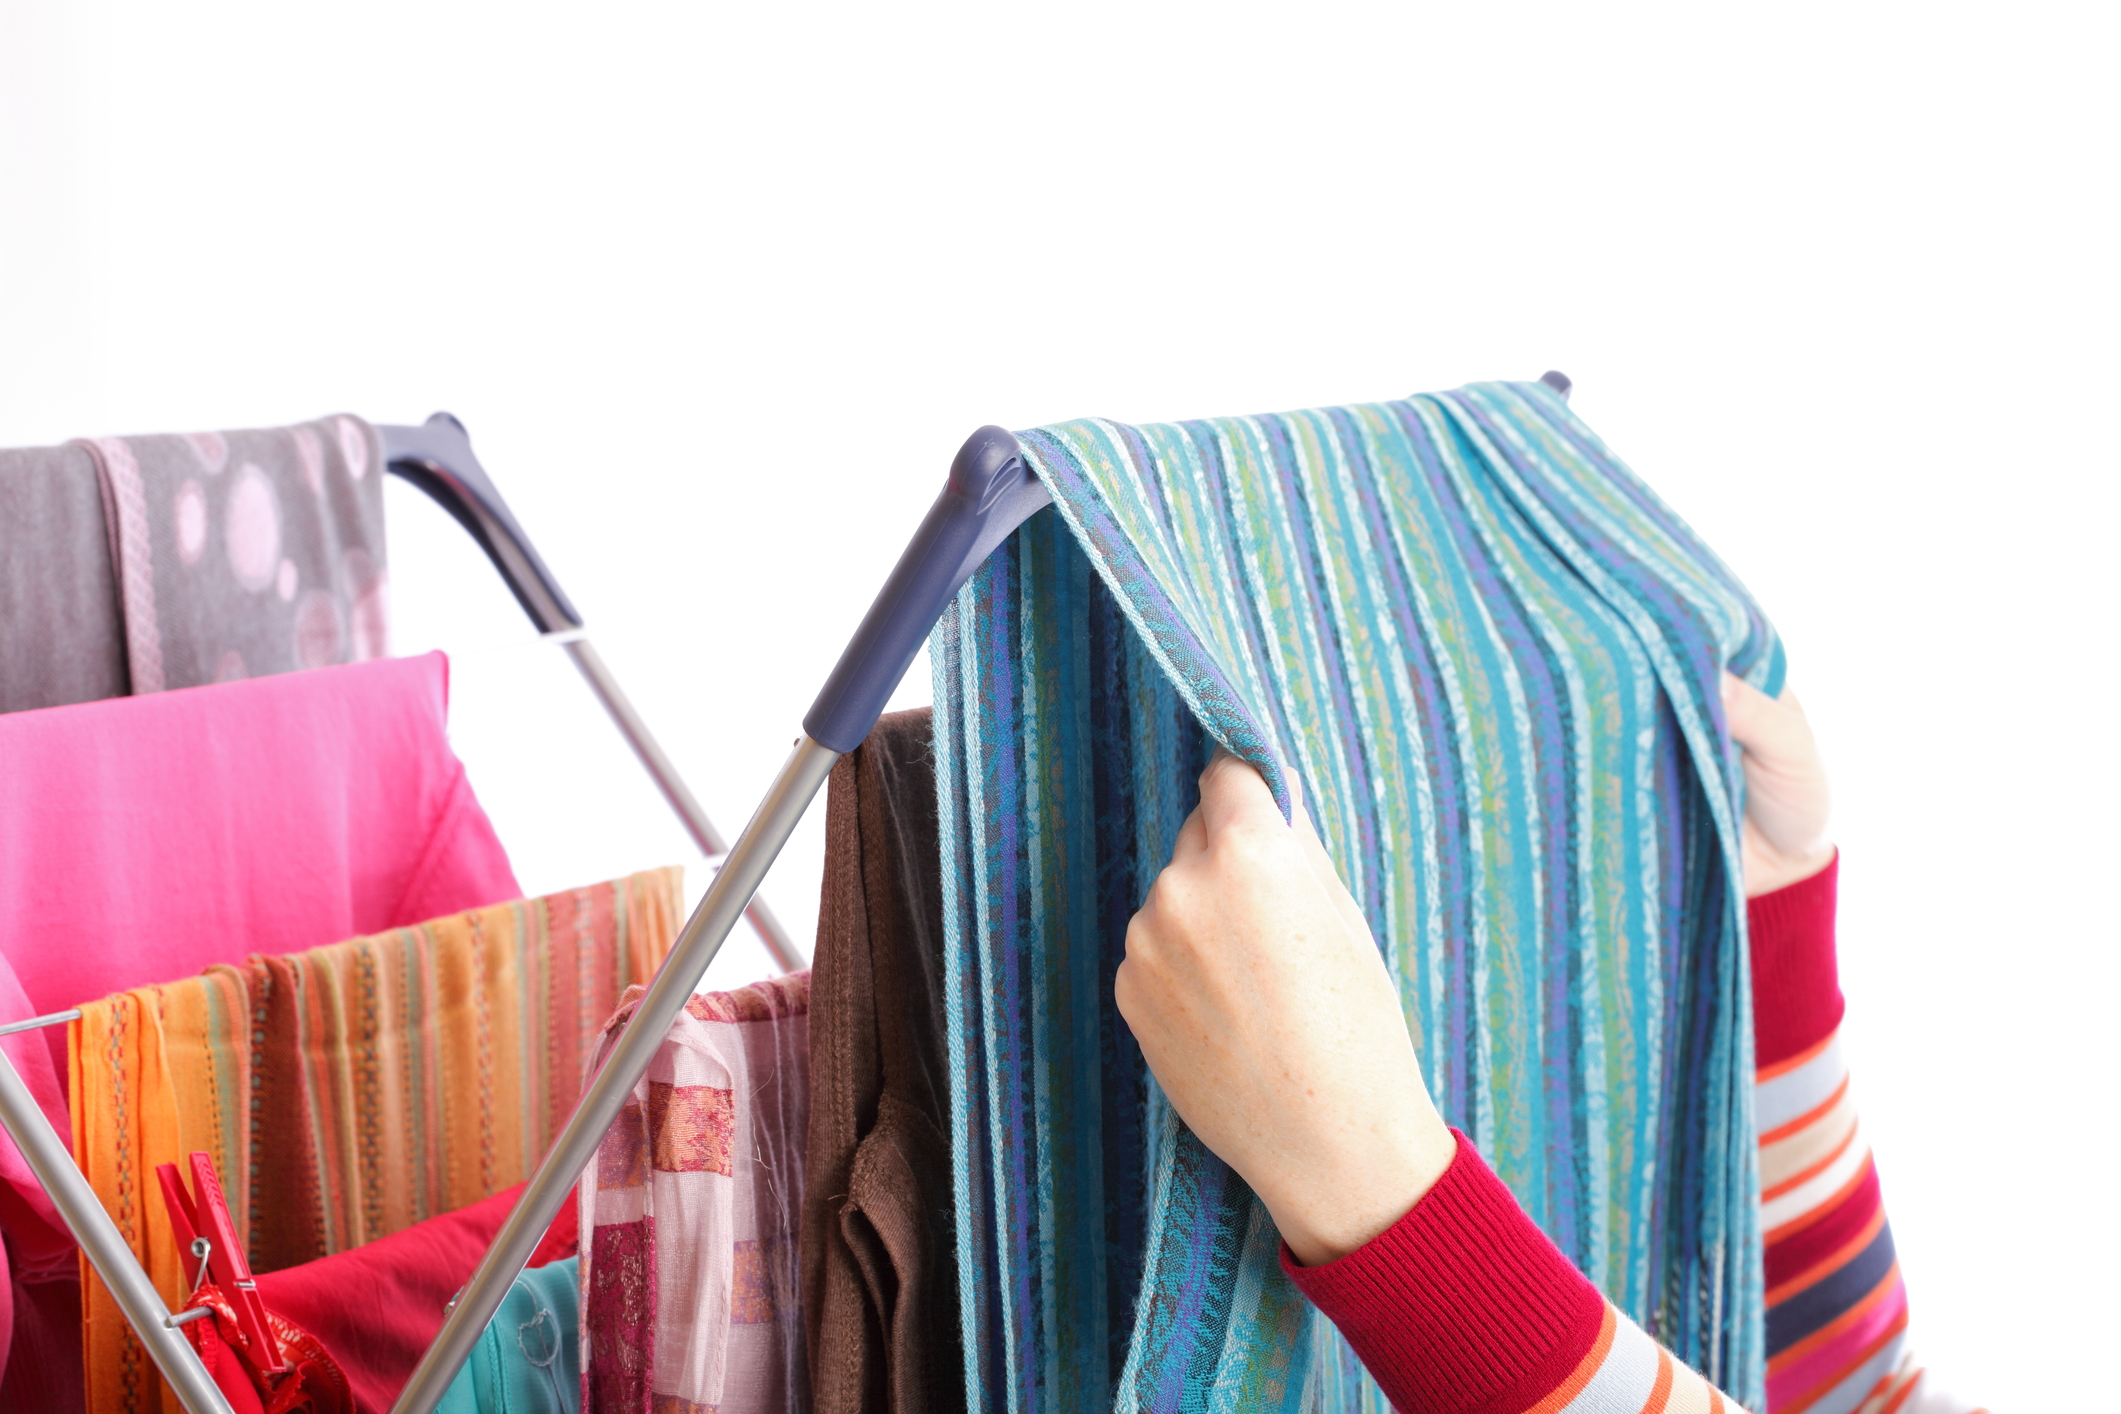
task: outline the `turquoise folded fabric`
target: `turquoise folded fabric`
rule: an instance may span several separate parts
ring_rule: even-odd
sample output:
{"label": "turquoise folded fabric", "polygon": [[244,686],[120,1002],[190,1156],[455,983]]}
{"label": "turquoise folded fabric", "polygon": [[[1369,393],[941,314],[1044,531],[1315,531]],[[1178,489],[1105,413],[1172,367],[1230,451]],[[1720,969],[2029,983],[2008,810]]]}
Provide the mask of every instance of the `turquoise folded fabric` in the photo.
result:
{"label": "turquoise folded fabric", "polygon": [[966,586],[933,635],[962,1325],[971,1408],[993,1410],[1387,1409],[1346,1348],[1282,1277],[1272,1222],[1239,1179],[1195,1141],[1157,1093],[1110,995],[1127,922],[1165,861],[1216,742],[1259,766],[1286,811],[1293,781],[1397,978],[1431,1092],[1546,1230],[1622,1309],[1724,1388],[1760,1407],[1763,1332],[1738,790],[1717,684],[1724,667],[1777,692],[1783,652],[1766,619],[1716,556],[1543,385],[1482,384],[1393,403],[1142,427],[1083,420],[1019,434],[1053,498]]}
{"label": "turquoise folded fabric", "polygon": [[578,1259],[570,1258],[521,1273],[437,1407],[437,1414],[579,1414],[581,1407],[577,1287]]}

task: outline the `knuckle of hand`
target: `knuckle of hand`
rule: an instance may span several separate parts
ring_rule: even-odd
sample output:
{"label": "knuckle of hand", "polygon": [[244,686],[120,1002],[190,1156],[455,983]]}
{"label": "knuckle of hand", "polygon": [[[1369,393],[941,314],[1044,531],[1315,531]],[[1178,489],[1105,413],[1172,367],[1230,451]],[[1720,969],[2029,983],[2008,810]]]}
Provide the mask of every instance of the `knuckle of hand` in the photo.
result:
{"label": "knuckle of hand", "polygon": [[1219,874],[1234,871],[1246,879],[1259,877],[1267,868],[1278,861],[1286,846],[1285,831],[1275,831],[1252,821],[1230,827],[1217,842],[1214,855]]}
{"label": "knuckle of hand", "polygon": [[1154,966],[1158,961],[1164,945],[1163,930],[1156,921],[1144,917],[1145,909],[1143,914],[1138,914],[1129,924],[1124,941],[1124,960],[1135,964],[1137,968]]}

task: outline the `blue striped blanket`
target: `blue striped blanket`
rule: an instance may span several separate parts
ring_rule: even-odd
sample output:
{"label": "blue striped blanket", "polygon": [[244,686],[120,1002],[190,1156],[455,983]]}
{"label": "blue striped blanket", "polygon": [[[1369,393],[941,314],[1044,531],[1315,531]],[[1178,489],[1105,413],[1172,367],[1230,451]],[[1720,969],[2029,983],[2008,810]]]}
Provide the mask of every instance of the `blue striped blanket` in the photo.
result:
{"label": "blue striped blanket", "polygon": [[1392,966],[1431,1091],[1543,1227],[1621,1308],[1713,1380],[1759,1408],[1764,1341],[1738,793],[1717,684],[1723,667],[1777,691],[1783,653],[1762,613],[1708,548],[1544,385],[1484,384],[1398,402],[1142,427],[1083,420],[1019,434],[1056,504],[1028,522],[965,587],[931,639],[943,851],[955,1186],[964,1346],[971,1407],[978,1411],[1386,1409],[1342,1342],[1282,1277],[1273,1225],[1249,1189],[1187,1131],[1158,1093],[1111,998],[1126,929],[1197,797],[1194,779],[1216,742],[1258,765],[1287,810],[1293,781]]}

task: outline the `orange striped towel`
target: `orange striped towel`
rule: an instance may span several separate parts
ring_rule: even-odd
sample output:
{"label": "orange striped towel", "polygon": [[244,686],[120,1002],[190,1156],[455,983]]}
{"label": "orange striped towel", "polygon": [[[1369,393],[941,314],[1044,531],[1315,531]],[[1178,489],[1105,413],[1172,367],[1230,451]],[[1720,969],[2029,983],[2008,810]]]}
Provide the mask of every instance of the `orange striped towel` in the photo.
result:
{"label": "orange striped towel", "polygon": [[[183,1303],[178,1253],[153,1173],[197,1148],[212,1155],[256,1271],[270,1271],[357,1246],[482,1199],[527,1177],[572,1109],[601,1025],[627,987],[649,979],[677,933],[682,871],[673,867],[543,898],[502,904],[284,957],[257,957],[180,982],[134,989],[85,1006],[68,1039],[76,1159],[172,1309]],[[179,1410],[111,1300],[84,1265],[84,1354],[89,1408],[135,1414]]]}

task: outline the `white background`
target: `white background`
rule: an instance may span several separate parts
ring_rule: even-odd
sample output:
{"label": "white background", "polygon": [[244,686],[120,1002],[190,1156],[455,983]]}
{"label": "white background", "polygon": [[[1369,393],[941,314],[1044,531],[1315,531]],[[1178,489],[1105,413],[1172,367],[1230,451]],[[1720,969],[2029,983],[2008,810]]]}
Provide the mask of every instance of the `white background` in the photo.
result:
{"label": "white background", "polygon": [[[392,422],[452,408],[644,711],[726,832],[741,825],[832,660],[971,427],[1097,414],[1141,421],[1353,401],[1562,367],[1585,417],[1720,548],[1779,620],[1838,784],[1849,1030],[1924,1349],[1969,1392],[2014,1410],[2095,1404],[2116,1319],[2114,587],[2116,316],[2115,29],[2098,6],[1290,7],[944,8],[0,0],[0,446],[95,434],[281,423],[341,409]],[[694,855],[557,650],[538,645],[468,539],[402,486],[390,502],[397,647],[455,654],[454,737],[529,889],[542,890]],[[815,816],[766,887],[801,937],[813,928],[821,843]],[[716,965],[725,985],[764,969],[748,939]],[[928,699],[920,664],[901,700]]]}

